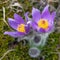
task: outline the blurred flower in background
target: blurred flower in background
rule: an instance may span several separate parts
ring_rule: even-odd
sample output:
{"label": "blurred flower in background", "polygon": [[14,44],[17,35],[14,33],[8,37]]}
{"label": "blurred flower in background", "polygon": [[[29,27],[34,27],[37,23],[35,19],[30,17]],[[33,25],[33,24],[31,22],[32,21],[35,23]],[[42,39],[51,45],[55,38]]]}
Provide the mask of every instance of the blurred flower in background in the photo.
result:
{"label": "blurred flower in background", "polygon": [[40,50],[38,48],[34,47],[33,47],[29,49],[29,55],[34,58],[38,57],[40,53]]}

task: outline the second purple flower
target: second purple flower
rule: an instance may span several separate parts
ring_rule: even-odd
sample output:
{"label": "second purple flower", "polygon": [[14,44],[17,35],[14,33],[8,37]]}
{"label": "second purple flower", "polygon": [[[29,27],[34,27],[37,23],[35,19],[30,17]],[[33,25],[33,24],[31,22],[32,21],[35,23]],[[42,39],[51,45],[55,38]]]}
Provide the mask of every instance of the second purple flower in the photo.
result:
{"label": "second purple flower", "polygon": [[47,5],[42,12],[42,14],[38,9],[34,8],[32,10],[32,21],[33,19],[32,23],[33,24],[31,24],[33,29],[38,31],[39,32],[43,33],[52,31],[54,28],[54,19],[56,15],[56,12],[52,12],[50,15],[49,8],[48,10],[49,5]]}

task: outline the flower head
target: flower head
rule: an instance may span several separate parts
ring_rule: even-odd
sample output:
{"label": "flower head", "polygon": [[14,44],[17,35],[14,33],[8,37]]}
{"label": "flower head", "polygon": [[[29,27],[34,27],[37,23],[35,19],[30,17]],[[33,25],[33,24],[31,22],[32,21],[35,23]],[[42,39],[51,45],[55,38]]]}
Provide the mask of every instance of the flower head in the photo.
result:
{"label": "flower head", "polygon": [[23,36],[29,33],[30,29],[30,25],[26,23],[29,21],[25,22],[24,22],[23,18],[17,14],[15,12],[14,17],[14,19],[10,18],[8,18],[8,22],[11,27],[17,31],[10,32],[6,32],[3,34],[7,34],[13,37],[18,37]]}
{"label": "flower head", "polygon": [[47,5],[42,12],[42,15],[39,10],[35,8],[32,9],[32,20],[33,20],[31,24],[33,29],[37,30],[39,32],[43,32],[41,33],[48,32],[49,32],[53,30],[54,26],[54,19],[56,15],[56,12],[52,12],[50,15],[49,8],[48,10],[49,5]]}
{"label": "flower head", "polygon": [[29,55],[34,58],[38,57],[40,53],[40,50],[38,48],[34,47],[33,47],[29,49]]}

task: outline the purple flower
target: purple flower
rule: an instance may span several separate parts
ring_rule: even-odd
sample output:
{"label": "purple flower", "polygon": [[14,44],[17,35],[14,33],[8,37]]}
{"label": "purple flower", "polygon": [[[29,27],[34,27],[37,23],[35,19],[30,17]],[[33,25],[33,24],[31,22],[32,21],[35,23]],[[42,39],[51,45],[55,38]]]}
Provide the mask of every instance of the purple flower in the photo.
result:
{"label": "purple flower", "polygon": [[[30,25],[26,23],[28,23],[28,21],[26,22],[24,22],[23,18],[17,14],[15,12],[14,17],[14,19],[10,18],[8,18],[8,22],[11,27],[17,31],[7,32],[7,31],[3,34],[7,34],[13,37],[20,37],[25,35],[29,33],[30,29]],[[27,16],[26,15],[26,17],[27,17]]]}
{"label": "purple flower", "polygon": [[32,20],[33,20],[31,24],[33,29],[39,31],[37,32],[42,32],[43,33],[52,31],[54,27],[54,19],[56,15],[56,12],[55,11],[50,14],[49,9],[48,10],[49,5],[47,5],[42,12],[42,15],[41,13],[38,9],[34,8],[32,10]]}

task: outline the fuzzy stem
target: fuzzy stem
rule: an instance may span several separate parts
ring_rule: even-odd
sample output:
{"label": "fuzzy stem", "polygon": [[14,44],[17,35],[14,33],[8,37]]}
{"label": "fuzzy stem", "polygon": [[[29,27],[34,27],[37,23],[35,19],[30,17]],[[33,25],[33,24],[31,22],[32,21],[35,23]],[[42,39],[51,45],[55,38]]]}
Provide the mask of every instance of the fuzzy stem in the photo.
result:
{"label": "fuzzy stem", "polygon": [[3,20],[6,24],[7,26],[8,24],[5,19],[5,7],[3,7]]}
{"label": "fuzzy stem", "polygon": [[4,54],[0,59],[1,60],[10,52],[13,51],[15,51],[15,49],[10,49],[12,50],[9,50],[6,52]]}

